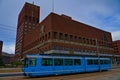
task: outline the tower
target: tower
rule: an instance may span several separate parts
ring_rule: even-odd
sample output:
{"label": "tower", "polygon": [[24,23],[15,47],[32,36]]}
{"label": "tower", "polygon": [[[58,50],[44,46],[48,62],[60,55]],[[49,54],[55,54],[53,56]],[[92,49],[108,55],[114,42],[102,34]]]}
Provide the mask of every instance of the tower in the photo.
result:
{"label": "tower", "polygon": [[15,55],[16,59],[18,57],[22,57],[22,51],[23,47],[24,43],[23,45],[24,36],[28,34],[30,33],[28,32],[30,32],[38,26],[36,26],[39,22],[39,13],[40,7],[35,5],[33,4],[35,3],[31,4],[26,2],[23,7],[18,17],[17,31],[16,40]]}

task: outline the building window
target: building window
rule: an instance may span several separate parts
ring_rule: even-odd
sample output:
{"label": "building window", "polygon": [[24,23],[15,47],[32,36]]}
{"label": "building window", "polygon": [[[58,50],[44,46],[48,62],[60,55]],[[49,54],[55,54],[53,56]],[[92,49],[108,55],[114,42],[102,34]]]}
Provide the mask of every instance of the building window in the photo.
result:
{"label": "building window", "polygon": [[81,37],[79,37],[79,41],[81,44],[82,40]]}
{"label": "building window", "polygon": [[64,50],[64,48],[62,47],[60,47],[60,50]]}
{"label": "building window", "polygon": [[80,51],[81,52],[83,52],[81,48]]}
{"label": "building window", "polygon": [[90,43],[92,46],[92,39],[90,39]]}
{"label": "building window", "polygon": [[50,38],[50,31],[48,34],[48,38]]}
{"label": "building window", "polygon": [[74,39],[75,42],[77,42],[77,36],[75,36]]}
{"label": "building window", "polygon": [[105,31],[103,34],[103,40],[106,41],[107,41],[107,35]]}
{"label": "building window", "polygon": [[29,20],[28,19],[27,15],[26,17],[25,15],[25,21]]}
{"label": "building window", "polygon": [[71,34],[70,37],[70,41],[72,41],[73,36]]}
{"label": "building window", "polygon": [[45,40],[47,40],[47,34],[45,34]]}
{"label": "building window", "polygon": [[68,40],[68,34],[65,34],[65,40]]}
{"label": "building window", "polygon": [[84,52],[85,52],[84,48],[83,51]]}
{"label": "building window", "polygon": [[31,27],[32,26],[29,26],[29,30]]}
{"label": "building window", "polygon": [[63,34],[61,33],[59,33],[59,39],[62,40],[63,36]]}
{"label": "building window", "polygon": [[65,48],[66,51],[68,51],[68,48]]}
{"label": "building window", "polygon": [[57,32],[54,32],[54,38],[57,39]]}
{"label": "building window", "polygon": [[39,18],[36,18],[36,23],[39,23]]}
{"label": "building window", "polygon": [[96,41],[94,39],[93,41],[93,45],[96,45]]}
{"label": "building window", "polygon": [[86,39],[84,37],[83,39],[83,43],[86,43]]}
{"label": "building window", "polygon": [[54,50],[58,50],[58,46],[54,46],[53,48]]}
{"label": "building window", "polygon": [[76,48],[76,52],[78,52],[78,48]]}
{"label": "building window", "polygon": [[31,29],[28,29],[28,31],[31,31]]}
{"label": "building window", "polygon": [[74,51],[74,48],[71,48],[71,51]]}
{"label": "building window", "polygon": [[33,17],[33,23],[35,23],[35,17]]}
{"label": "building window", "polygon": [[29,16],[29,22],[31,22],[31,16]]}
{"label": "building window", "polygon": [[86,43],[89,44],[89,39],[86,39]]}

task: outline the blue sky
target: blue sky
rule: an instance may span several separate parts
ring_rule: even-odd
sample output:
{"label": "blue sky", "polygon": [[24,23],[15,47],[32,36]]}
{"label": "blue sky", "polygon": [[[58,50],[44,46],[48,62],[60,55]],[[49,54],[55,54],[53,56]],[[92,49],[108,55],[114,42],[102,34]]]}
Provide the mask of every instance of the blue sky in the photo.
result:
{"label": "blue sky", "polygon": [[[58,14],[64,14],[70,16],[75,20],[82,22],[95,27],[112,33],[112,36],[113,40],[119,40],[120,38],[120,10],[119,6],[120,4],[120,0],[54,0],[54,7],[54,12]],[[22,8],[25,2],[29,2],[31,3],[34,1],[34,5],[35,4],[39,6],[40,6],[40,21],[42,21],[51,11],[52,13],[52,2],[53,0],[4,0],[0,0],[0,41],[1,39],[4,43],[3,47],[3,51],[11,53],[14,53],[15,45],[16,32],[16,28],[18,17],[18,15]]]}

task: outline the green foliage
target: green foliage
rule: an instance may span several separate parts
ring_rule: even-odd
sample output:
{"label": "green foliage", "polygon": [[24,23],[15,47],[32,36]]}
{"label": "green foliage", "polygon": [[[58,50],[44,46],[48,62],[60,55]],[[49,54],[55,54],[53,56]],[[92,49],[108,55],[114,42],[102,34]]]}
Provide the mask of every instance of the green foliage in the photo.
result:
{"label": "green foliage", "polygon": [[13,64],[11,65],[17,65],[15,66],[22,65],[22,62],[16,61],[11,63]]}
{"label": "green foliage", "polygon": [[5,66],[4,62],[3,61],[1,55],[0,57],[0,66]]}

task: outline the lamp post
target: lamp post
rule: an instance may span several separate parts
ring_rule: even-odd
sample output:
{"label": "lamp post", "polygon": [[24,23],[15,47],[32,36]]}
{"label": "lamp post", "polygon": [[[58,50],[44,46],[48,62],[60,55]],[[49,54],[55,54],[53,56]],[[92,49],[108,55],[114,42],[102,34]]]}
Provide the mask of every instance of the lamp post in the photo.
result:
{"label": "lamp post", "polygon": [[99,47],[98,40],[96,38],[96,42],[97,54],[96,54],[98,58],[99,70],[101,73],[101,67],[100,60],[99,51]]}

